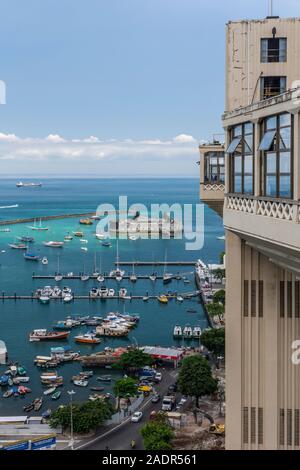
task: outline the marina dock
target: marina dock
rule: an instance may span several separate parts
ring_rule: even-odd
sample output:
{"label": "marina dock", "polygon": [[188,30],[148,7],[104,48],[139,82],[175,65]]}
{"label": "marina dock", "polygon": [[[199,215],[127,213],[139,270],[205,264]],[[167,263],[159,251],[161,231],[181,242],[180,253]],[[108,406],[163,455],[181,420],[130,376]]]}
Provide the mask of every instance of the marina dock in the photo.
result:
{"label": "marina dock", "polygon": [[[74,295],[72,300],[87,300],[96,301],[119,300],[123,301],[128,300],[142,300],[146,295],[146,294],[142,295],[132,295],[128,294],[130,295],[124,297],[117,295],[113,296],[99,297],[93,297],[89,295]],[[0,300],[32,300],[39,300],[39,297],[33,294],[29,295],[22,295],[18,294],[6,295],[4,292],[0,294]],[[170,299],[175,299],[177,295],[185,299],[189,299],[191,298],[200,296],[201,292],[199,291],[195,291],[191,292],[178,293],[173,295],[169,294],[164,294]],[[148,295],[148,292],[147,296],[149,300],[154,299],[158,299],[159,294],[155,295]],[[57,298],[50,298],[50,301],[58,301],[62,302],[62,297]]]}
{"label": "marina dock", "polygon": [[119,264],[119,266],[133,266],[131,265],[138,266],[191,266],[195,267],[195,261],[118,261],[120,262],[115,262],[115,265]]}

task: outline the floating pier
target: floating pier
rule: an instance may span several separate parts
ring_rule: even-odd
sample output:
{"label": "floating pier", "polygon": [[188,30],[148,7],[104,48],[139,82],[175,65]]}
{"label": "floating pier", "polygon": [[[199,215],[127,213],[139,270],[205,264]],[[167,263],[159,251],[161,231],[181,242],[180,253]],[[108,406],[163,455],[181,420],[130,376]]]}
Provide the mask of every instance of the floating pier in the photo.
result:
{"label": "floating pier", "polygon": [[[89,295],[73,295],[73,300],[88,300],[95,301],[118,300],[143,300],[144,297],[146,297],[150,300],[156,299],[157,300],[160,294],[154,295],[149,295],[147,293],[143,295],[129,295],[124,297],[117,295],[113,296],[99,297],[93,297]],[[32,293],[31,295],[21,295],[16,293],[11,295],[6,295],[3,291],[0,295],[0,300],[39,300],[39,297]],[[192,291],[194,292],[189,292],[169,294],[165,293],[165,295],[170,299],[175,299],[178,295],[185,299],[187,299],[200,296],[201,291]],[[50,298],[49,301],[63,301],[62,297]]]}

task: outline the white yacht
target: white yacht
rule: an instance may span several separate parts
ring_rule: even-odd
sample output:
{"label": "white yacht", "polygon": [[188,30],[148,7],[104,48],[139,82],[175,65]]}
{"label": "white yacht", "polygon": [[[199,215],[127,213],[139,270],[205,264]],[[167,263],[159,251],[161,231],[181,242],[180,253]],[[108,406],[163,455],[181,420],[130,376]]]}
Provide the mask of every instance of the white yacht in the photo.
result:
{"label": "white yacht", "polygon": [[124,298],[126,297],[127,293],[127,289],[123,288],[122,287],[119,291],[119,297]]}
{"label": "white yacht", "polygon": [[183,334],[184,338],[188,339],[193,337],[193,331],[191,326],[187,325],[186,325],[183,330]]}
{"label": "white yacht", "polygon": [[201,337],[202,331],[200,326],[195,326],[193,329],[193,337],[197,339]]}
{"label": "white yacht", "polygon": [[183,334],[182,329],[183,328],[179,325],[175,325],[174,329],[173,334],[174,337],[181,338]]}
{"label": "white yacht", "polygon": [[115,293],[115,290],[111,288],[110,288],[108,292],[108,296],[110,297],[114,297]]}

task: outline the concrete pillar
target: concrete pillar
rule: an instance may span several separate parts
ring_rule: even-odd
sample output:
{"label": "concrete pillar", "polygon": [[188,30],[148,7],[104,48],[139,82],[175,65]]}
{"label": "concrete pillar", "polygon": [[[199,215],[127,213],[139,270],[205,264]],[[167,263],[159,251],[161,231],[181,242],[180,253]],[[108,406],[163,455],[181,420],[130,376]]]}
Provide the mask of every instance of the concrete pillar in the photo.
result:
{"label": "concrete pillar", "polygon": [[241,413],[242,407],[241,387],[242,381],[242,372],[241,368],[242,360],[242,352],[241,348],[242,344],[242,241],[238,236],[227,230],[226,235],[226,309],[225,317],[226,319],[226,387],[226,449],[242,449],[242,443],[241,438],[242,434],[241,427],[242,417]]}

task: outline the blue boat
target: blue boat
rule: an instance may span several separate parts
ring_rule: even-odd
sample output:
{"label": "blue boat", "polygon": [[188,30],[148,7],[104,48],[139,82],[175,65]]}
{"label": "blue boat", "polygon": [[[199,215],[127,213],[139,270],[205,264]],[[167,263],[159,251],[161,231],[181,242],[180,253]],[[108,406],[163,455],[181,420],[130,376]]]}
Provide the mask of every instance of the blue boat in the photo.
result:
{"label": "blue boat", "polygon": [[39,261],[39,256],[33,253],[29,253],[27,252],[23,254],[24,258],[24,259],[32,261]]}

